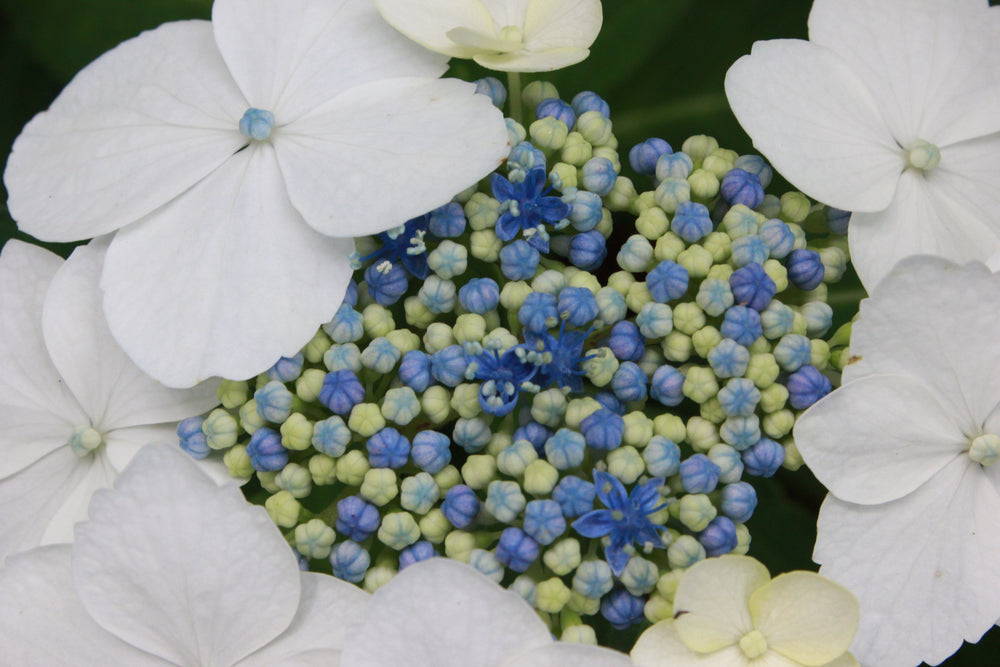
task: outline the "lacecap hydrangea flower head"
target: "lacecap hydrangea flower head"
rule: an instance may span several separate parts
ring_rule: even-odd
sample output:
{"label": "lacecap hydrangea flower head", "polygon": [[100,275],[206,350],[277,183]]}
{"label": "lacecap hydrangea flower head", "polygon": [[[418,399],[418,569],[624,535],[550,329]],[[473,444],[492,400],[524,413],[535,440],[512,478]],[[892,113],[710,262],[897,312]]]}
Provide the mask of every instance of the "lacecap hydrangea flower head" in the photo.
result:
{"label": "lacecap hydrangea flower head", "polygon": [[[677,150],[660,138],[632,147],[627,160],[637,180],[624,176],[608,103],[591,91],[564,100],[549,83],[532,82],[522,97],[535,116],[527,127],[508,119],[511,150],[500,170],[441,206],[357,244],[355,279],[340,310],[299,353],[282,358],[254,380],[226,380],[219,389],[223,408],[185,420],[178,429],[181,446],[198,459],[222,459],[252,500],[263,503],[306,566],[376,590],[413,564],[439,555],[460,561],[516,592],[544,616],[556,637],[593,643],[597,624],[625,628],[671,618],[678,573],[706,557],[746,552],[751,538],[745,525],[757,503],[752,480],[802,464],[790,435],[797,414],[830,391],[827,286],[845,272],[844,214],[815,204],[799,193],[765,194],[773,173],[761,158],[725,150],[711,136],[691,136]],[[507,93],[500,81],[484,78],[477,87],[501,106]]]}

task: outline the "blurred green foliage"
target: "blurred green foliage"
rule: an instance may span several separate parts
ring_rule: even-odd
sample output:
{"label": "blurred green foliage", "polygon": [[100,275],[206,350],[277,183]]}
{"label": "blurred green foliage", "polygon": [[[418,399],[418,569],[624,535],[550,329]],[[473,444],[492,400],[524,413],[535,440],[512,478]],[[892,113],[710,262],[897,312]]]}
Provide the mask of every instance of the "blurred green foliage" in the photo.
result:
{"label": "blurred green foliage", "polygon": [[[568,98],[582,90],[595,90],[612,104],[616,133],[625,148],[649,136],[661,136],[677,147],[689,134],[712,133],[723,146],[750,153],[751,144],[728,109],[723,88],[724,74],[733,61],[749,51],[755,39],[805,37],[809,0],[605,0],[605,26],[587,62],[546,76]],[[47,107],[76,71],[119,42],[168,20],[210,17],[211,0],[0,0],[0,80],[3,84],[5,102],[0,107],[0,148],[5,156],[21,127],[36,113]],[[750,526],[753,537],[752,552],[775,572],[814,567],[810,557],[815,534],[815,516],[824,491],[806,469],[793,474],[783,470],[773,479],[759,482],[760,508]],[[947,665],[979,666],[996,664],[1000,649],[1000,634],[995,630],[977,646],[965,646]],[[839,287],[834,299],[839,305],[839,320],[848,319],[862,293],[854,280]],[[0,245],[12,236],[29,240],[18,232],[4,205],[0,213]],[[450,74],[472,80],[486,73],[468,61],[454,61]],[[65,255],[72,245],[47,246]]]}

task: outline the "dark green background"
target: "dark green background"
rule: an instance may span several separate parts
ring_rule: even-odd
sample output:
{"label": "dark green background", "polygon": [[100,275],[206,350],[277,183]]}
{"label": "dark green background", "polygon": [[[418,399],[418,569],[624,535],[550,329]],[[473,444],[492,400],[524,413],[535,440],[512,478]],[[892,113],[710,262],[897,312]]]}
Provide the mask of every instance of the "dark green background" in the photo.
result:
{"label": "dark green background", "polygon": [[[661,136],[677,146],[689,135],[699,133],[715,135],[723,146],[747,153],[752,148],[727,107],[722,82],[728,66],[749,49],[754,40],[781,37],[804,37],[810,0],[605,0],[605,26],[586,63],[549,75],[566,98],[583,89],[596,90],[611,103],[617,135],[624,149],[647,136]],[[0,106],[0,148],[6,156],[15,136],[30,117],[47,106],[76,71],[120,41],[167,20],[209,16],[210,0],[0,0],[0,72],[4,101]],[[774,571],[814,567],[809,557],[815,536],[814,517],[824,491],[806,470],[793,473],[781,472],[775,480],[758,483],[761,505],[750,526],[753,539],[752,552]],[[1000,664],[1000,632],[994,630],[977,647],[965,646],[948,665],[982,666]],[[4,205],[0,213],[0,244],[12,236],[21,238]],[[455,61],[453,75],[475,79],[483,73],[466,61]],[[65,253],[68,247],[48,246]]]}

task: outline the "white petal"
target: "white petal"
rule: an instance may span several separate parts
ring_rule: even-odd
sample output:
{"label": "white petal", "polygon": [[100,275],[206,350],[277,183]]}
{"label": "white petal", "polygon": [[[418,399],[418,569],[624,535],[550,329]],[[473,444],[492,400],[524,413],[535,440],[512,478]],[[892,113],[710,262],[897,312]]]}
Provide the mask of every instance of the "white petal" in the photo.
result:
{"label": "white petal", "polygon": [[870,93],[862,82],[836,54],[822,47],[800,40],[774,40],[755,43],[751,55],[740,58],[727,73],[725,85],[728,98],[735,114],[755,145],[791,183],[808,195],[830,205],[853,211],[879,211],[889,205],[904,163],[902,152],[895,143]]}
{"label": "white petal", "polygon": [[1000,180],[1000,168],[995,157],[1000,153],[1000,132],[992,135],[955,144],[942,149],[941,165],[927,176],[927,181],[933,198],[938,201],[946,223],[959,225],[959,229],[964,232],[969,227],[988,229],[994,236],[974,255],[976,259],[987,259],[1000,250],[1000,216],[996,215],[1000,207],[1000,190],[995,186]]}
{"label": "white petal", "polygon": [[593,44],[601,29],[603,20],[601,0],[533,0],[528,3],[524,21],[524,41],[526,50],[539,52],[567,48],[586,50]]}
{"label": "white petal", "polygon": [[1000,54],[995,45],[1000,30],[1000,15],[985,2],[977,0],[816,0],[809,21],[810,39],[837,52],[865,82],[876,98],[898,141],[905,147],[918,138],[943,145],[1000,130]]}
{"label": "white petal", "polygon": [[837,659],[848,651],[858,627],[858,602],[850,592],[837,584],[812,572],[796,571],[780,575],[753,594],[750,600],[751,613],[756,627],[764,636],[770,649],[792,660],[805,665],[822,665]]}
{"label": "white petal", "polygon": [[45,295],[52,280],[63,262],[58,256],[39,247],[11,239],[4,245],[0,258],[0,369],[0,404],[32,410],[35,414],[25,416],[28,422],[44,419],[37,412],[51,413],[53,426],[65,422],[67,438],[74,427],[84,423],[86,418],[79,405],[65,386],[45,347],[42,332],[42,312]]}
{"label": "white petal", "polygon": [[80,484],[87,474],[89,466],[81,465],[81,461],[67,445],[55,449],[19,472],[0,480],[0,561],[9,554],[42,544],[46,532],[53,517],[63,506],[67,492]]}
{"label": "white petal", "polygon": [[226,69],[213,40],[211,25],[205,21],[170,22],[119,45],[79,72],[47,111],[33,118],[16,141],[4,175],[11,215],[25,232],[47,241],[72,241],[94,237],[127,225],[165,204],[203,178],[247,142],[237,128],[246,105]]}
{"label": "white petal", "polygon": [[861,663],[886,667],[907,667],[925,661],[935,665],[959,648],[963,639],[974,643],[1000,618],[1000,574],[995,565],[1000,548],[1000,495],[980,466],[967,459],[956,459],[921,488],[904,498],[879,506],[856,506],[829,496],[821,509],[814,560],[823,565],[820,573],[847,587],[861,602],[861,625],[852,650]]}
{"label": "white petal", "polygon": [[[508,26],[524,27],[527,13],[531,4],[538,4],[536,0],[482,0],[482,4],[486,6],[495,24],[500,28]],[[542,0],[542,4],[548,3],[552,4],[554,0]]]}
{"label": "white petal", "polygon": [[180,449],[164,446],[149,446],[140,453],[111,490],[95,495],[90,508],[90,520],[78,526],[73,563],[74,585],[87,611],[101,626],[131,644],[179,664],[232,664],[270,641],[290,626],[300,598],[299,570],[289,547],[261,507],[249,506],[236,488],[216,486]]}
{"label": "white petal", "polygon": [[845,382],[873,373],[909,375],[934,388],[935,396],[968,435],[975,435],[1000,398],[1000,346],[996,345],[995,318],[1000,309],[1000,275],[992,275],[983,264],[956,265],[943,259],[931,257],[912,257],[902,261],[875,290],[872,297],[862,302],[860,318],[852,328],[851,352],[862,359],[846,368]]}
{"label": "white petal", "polygon": [[67,444],[73,428],[69,423],[47,411],[33,409],[15,405],[0,405],[0,480],[19,472],[52,451]]}
{"label": "white petal", "polygon": [[407,567],[373,595],[365,611],[348,631],[351,641],[344,651],[341,662],[344,667],[384,667],[388,665],[433,665],[437,667],[467,667],[471,665],[499,665],[506,659],[533,648],[546,646],[552,641],[547,629],[532,609],[516,593],[503,589],[467,565],[447,559],[435,558]]}
{"label": "white petal", "polygon": [[278,127],[291,122],[352,87],[385,78],[409,76],[438,77],[446,71],[446,59],[428,52],[399,34],[384,22],[370,0],[220,0],[213,5],[213,24],[219,48],[251,106],[273,111]]}
{"label": "white petal", "polygon": [[914,170],[907,170],[902,174],[894,200],[886,210],[874,213],[857,213],[852,216],[848,233],[852,262],[869,294],[901,259],[916,254],[933,254],[959,262],[986,259],[1000,247],[1000,238],[991,219],[976,214],[975,204],[950,198],[949,192],[958,192],[959,188],[976,192],[981,196],[974,202],[979,203],[994,195],[972,185],[953,175],[933,176],[929,179]]}
{"label": "white petal", "polygon": [[511,72],[545,72],[564,68],[578,63],[586,59],[590,53],[589,49],[569,48],[560,48],[541,51],[519,51],[514,53],[494,54],[478,54],[473,59],[479,64],[490,69]]}
{"label": "white petal", "polygon": [[737,667],[751,664],[736,645],[713,653],[703,654],[694,653],[681,640],[672,621],[668,619],[657,623],[643,632],[639,637],[629,655],[636,667]]}
{"label": "white petal", "polygon": [[794,440],[808,466],[822,483],[841,500],[863,504],[878,504],[899,498],[913,491],[957,456],[963,456],[970,443],[951,413],[935,398],[936,390],[909,376],[899,375],[870,375],[847,383],[810,408],[795,424]]}
{"label": "white petal", "polygon": [[302,593],[298,611],[288,630],[266,646],[250,656],[239,664],[265,666],[281,664],[294,665],[319,657],[325,658],[327,665],[335,664],[348,639],[347,628],[350,622],[362,613],[371,596],[358,587],[328,575],[303,571],[301,575]]}
{"label": "white petal", "polygon": [[86,612],[73,591],[70,566],[71,550],[69,546],[52,546],[40,548],[9,558],[0,572],[0,635],[3,639],[3,658],[7,665],[44,665],[54,667],[85,665],[162,665],[166,663],[121,641],[97,625]]}
{"label": "white petal", "polygon": [[46,529],[41,539],[41,544],[65,543],[72,542],[76,525],[87,518],[88,509],[91,498],[97,491],[111,486],[117,476],[117,472],[102,452],[98,451],[78,461],[73,480],[60,485],[47,481],[41,485],[36,493],[47,492],[58,505],[53,505],[55,511],[47,521]]}
{"label": "white petal", "polygon": [[271,145],[261,144],[248,148],[181,197],[139,223],[117,234],[108,252],[102,280],[105,312],[114,337],[140,368],[170,387],[191,386],[213,375],[241,380],[263,372],[281,356],[295,354],[314,334],[318,326],[332,317],[343,298],[351,273],[348,256],[353,250],[353,242],[326,238],[309,228],[289,203]]}
{"label": "white petal", "polygon": [[495,35],[498,29],[491,14],[480,0],[374,0],[375,5],[385,21],[408,38],[432,51],[453,57],[467,58],[478,53],[476,49],[460,46],[447,37],[448,32],[457,28],[464,28],[486,35]]}
{"label": "white petal", "polygon": [[207,411],[217,405],[216,382],[207,382],[188,390],[169,389],[144,373],[125,355],[108,330],[101,303],[100,280],[106,247],[102,241],[75,249],[53,280],[45,300],[43,326],[47,347],[60,373],[86,411],[92,424],[101,432],[130,426],[172,422]]}
{"label": "white petal", "polygon": [[581,667],[628,667],[632,664],[626,655],[606,648],[563,642],[554,642],[546,646],[528,651],[523,654],[502,663],[503,667],[563,667],[570,665]]}
{"label": "white petal", "polygon": [[687,646],[699,652],[708,653],[736,644],[742,636],[753,629],[747,602],[755,590],[768,583],[770,577],[766,568],[758,561],[749,557],[727,555],[701,561],[686,571],[678,587],[674,600],[675,619],[674,628]]}
{"label": "white petal", "polygon": [[439,80],[409,78],[388,80],[356,87],[314,113],[283,129],[274,143],[292,202],[310,225],[322,233],[340,237],[368,235],[397,226],[450,201],[453,196],[497,168],[509,151],[503,117],[486,96],[475,94],[473,85],[453,79]]}

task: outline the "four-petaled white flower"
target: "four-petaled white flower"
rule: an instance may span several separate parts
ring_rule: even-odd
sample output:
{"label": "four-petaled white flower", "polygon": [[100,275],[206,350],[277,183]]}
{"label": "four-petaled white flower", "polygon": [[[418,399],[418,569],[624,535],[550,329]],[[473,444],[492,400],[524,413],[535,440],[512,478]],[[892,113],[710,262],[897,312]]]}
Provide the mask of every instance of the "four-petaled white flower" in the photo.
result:
{"label": "four-petaled white flower", "polygon": [[532,608],[516,593],[502,588],[469,566],[449,559],[434,558],[407,567],[376,592],[347,633],[350,639],[341,658],[341,667],[396,667],[400,665],[432,665],[436,667],[596,667],[629,667],[630,663],[625,655],[600,647],[554,641],[547,627]]}
{"label": "four-petaled white flower", "polygon": [[809,40],[776,40],[755,43],[752,52],[735,63],[726,77],[726,89],[733,111],[757,147],[789,181],[808,195],[838,208],[855,212],[848,227],[852,261],[869,293],[898,260],[913,254],[935,254],[957,261],[984,260],[1000,247],[1000,76],[1000,10],[981,0],[815,0],[809,20]]}
{"label": "four-petaled white flower", "polygon": [[806,462],[831,492],[821,508],[814,559],[822,565],[821,572],[852,590],[860,598],[862,622],[853,652],[866,664],[889,667],[939,663],[959,648],[963,639],[975,643],[1000,617],[1000,466],[994,464],[1000,456],[1000,346],[997,334],[997,314],[1000,310],[1000,278],[978,262],[961,267],[942,259],[924,256],[903,260],[862,304],[860,318],[853,327],[850,351],[856,361],[845,368],[843,386],[813,406],[797,423],[794,438]]}
{"label": "four-petaled white flower", "polygon": [[87,522],[78,525],[75,544],[42,547],[10,557],[0,573],[0,632],[5,662],[20,665],[267,665],[336,664],[345,639],[345,625],[369,596],[354,586],[327,575],[300,572],[294,554],[262,508],[247,504],[235,486],[217,486],[190,458],[174,446],[152,445],[143,448],[111,489],[94,495]]}
{"label": "four-petaled white flower", "polygon": [[539,72],[560,69],[580,62],[588,57],[590,48],[600,31],[603,20],[601,0],[374,0],[379,10],[387,21],[405,35],[431,50],[451,57],[472,58],[479,64],[490,69],[512,72]]}
{"label": "four-petaled white flower", "polygon": [[[0,562],[10,553],[43,544],[71,541],[73,525],[86,516],[87,502],[94,491],[109,485],[141,446],[153,439],[174,440],[176,421],[210,409],[218,403],[213,382],[188,390],[168,389],[142,373],[124,354],[109,333],[100,308],[99,279],[105,244],[100,240],[76,249],[66,262],[49,251],[11,239],[0,254],[0,490]],[[218,463],[220,476],[226,471]]]}
{"label": "four-petaled white flower", "polygon": [[190,386],[214,374],[235,379],[250,377],[298,350],[337,310],[350,279],[352,242],[344,238],[384,231],[440,205],[496,168],[509,151],[503,115],[470,83],[439,79],[447,60],[415,45],[383,22],[370,0],[216,0],[212,20],[167,23],[115,47],[79,73],[48,110],[30,122],[16,141],[5,174],[11,214],[24,231],[49,242],[79,240],[115,231],[102,277],[105,312],[115,338],[141,369],[170,386]]}
{"label": "four-petaled white flower", "polygon": [[745,556],[726,555],[701,561],[683,574],[674,597],[675,619],[661,621],[640,635],[630,656],[637,667],[737,667],[744,665],[759,667],[857,667],[857,661],[847,652],[858,625],[858,602],[847,590],[815,573],[799,571],[782,574],[772,580],[766,568],[756,560]]}

